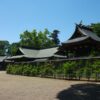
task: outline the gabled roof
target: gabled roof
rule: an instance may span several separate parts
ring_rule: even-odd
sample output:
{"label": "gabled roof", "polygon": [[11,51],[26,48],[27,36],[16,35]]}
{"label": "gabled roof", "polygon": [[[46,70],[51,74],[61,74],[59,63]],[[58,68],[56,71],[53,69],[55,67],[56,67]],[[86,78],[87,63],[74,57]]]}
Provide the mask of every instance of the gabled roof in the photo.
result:
{"label": "gabled roof", "polygon": [[79,28],[79,31],[84,34],[88,37],[89,37],[94,40],[99,41],[100,41],[100,38],[95,34],[97,33],[94,33],[91,31],[84,29]]}
{"label": "gabled roof", "polygon": [[52,57],[58,50],[57,51],[58,47],[53,47],[55,48],[44,49],[40,50],[28,49],[24,48],[20,48],[20,51],[27,57],[37,58],[41,58]]}
{"label": "gabled roof", "polygon": [[19,48],[20,52],[21,51],[23,55],[13,57],[16,58],[14,57],[18,58],[22,57],[33,58],[44,58],[51,57],[58,51],[58,47],[54,47],[54,48],[43,49],[39,50],[29,49],[23,48]]}
{"label": "gabled roof", "polygon": [[[74,43],[86,40],[86,39],[90,38],[96,41],[100,42],[100,38],[95,34],[97,33],[92,33],[94,32],[90,29],[84,26],[80,25],[76,25],[76,28],[74,34],[70,37],[72,38],[68,38],[70,39],[62,43],[65,44]],[[77,34],[81,34],[80,35],[76,37]]]}

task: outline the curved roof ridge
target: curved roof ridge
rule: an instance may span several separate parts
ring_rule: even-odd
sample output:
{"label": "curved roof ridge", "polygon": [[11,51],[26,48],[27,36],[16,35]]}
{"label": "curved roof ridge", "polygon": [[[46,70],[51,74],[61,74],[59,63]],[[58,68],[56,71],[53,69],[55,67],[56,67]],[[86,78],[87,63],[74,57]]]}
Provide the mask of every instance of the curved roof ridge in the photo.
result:
{"label": "curved roof ridge", "polygon": [[79,27],[78,26],[79,31],[84,34],[85,34],[89,37],[97,41],[100,41],[100,38],[96,35],[97,34],[89,30],[83,29]]}
{"label": "curved roof ridge", "polygon": [[84,37],[79,37],[74,39],[68,40],[64,42],[63,43],[63,44],[68,43],[72,43],[82,41],[90,37],[86,36],[82,36]]}
{"label": "curved roof ridge", "polygon": [[50,57],[54,55],[58,50],[58,47],[54,47],[54,48],[45,49],[39,50],[29,49],[23,48],[19,48],[20,50],[25,56],[37,58]]}

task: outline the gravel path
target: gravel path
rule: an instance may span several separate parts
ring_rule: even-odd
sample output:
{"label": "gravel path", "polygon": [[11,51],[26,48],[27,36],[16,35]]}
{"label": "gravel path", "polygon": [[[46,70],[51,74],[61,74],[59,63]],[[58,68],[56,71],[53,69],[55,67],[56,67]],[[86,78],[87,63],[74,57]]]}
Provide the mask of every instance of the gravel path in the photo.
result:
{"label": "gravel path", "polygon": [[[58,95],[60,91],[62,91],[71,87],[71,85],[85,83],[87,82],[77,81],[69,81],[65,80],[49,79],[45,78],[29,77],[23,76],[9,75],[7,74],[3,71],[1,71],[0,74],[0,100],[61,100],[56,96]],[[63,98],[62,100],[64,100]]]}

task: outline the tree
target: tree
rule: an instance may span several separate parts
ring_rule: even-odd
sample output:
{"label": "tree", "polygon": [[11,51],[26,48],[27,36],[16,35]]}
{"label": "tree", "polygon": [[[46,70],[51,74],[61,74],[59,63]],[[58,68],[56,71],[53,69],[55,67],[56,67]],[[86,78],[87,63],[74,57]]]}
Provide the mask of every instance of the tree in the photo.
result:
{"label": "tree", "polygon": [[60,43],[60,41],[58,37],[59,31],[58,30],[54,30],[53,33],[52,32],[50,38],[51,36],[52,40],[55,44],[55,46],[58,46]]}
{"label": "tree", "polygon": [[32,45],[31,42],[32,40],[30,32],[26,30],[27,31],[25,31],[21,34],[20,35],[20,40],[21,38],[20,44],[24,46]]}
{"label": "tree", "polygon": [[77,65],[76,62],[72,61],[74,62],[67,62],[63,64],[63,67],[64,73],[68,78],[69,79],[73,79],[74,76],[75,78],[75,70]]}
{"label": "tree", "polygon": [[86,77],[88,80],[89,81],[91,77],[92,73],[91,62],[92,61],[87,60],[85,66],[84,70]]}
{"label": "tree", "polygon": [[93,72],[95,76],[95,77],[96,82],[99,77],[100,80],[100,60],[95,60],[93,64],[92,63]]}
{"label": "tree", "polygon": [[82,77],[84,71],[83,68],[81,68],[77,70],[76,73],[76,78],[77,76],[79,81]]}
{"label": "tree", "polygon": [[9,55],[15,56],[17,51],[18,51],[18,50],[20,46],[20,44],[18,43],[13,43],[9,46],[8,53],[9,51]]}
{"label": "tree", "polygon": [[8,41],[0,41],[0,55],[7,55],[8,51],[9,43]]}
{"label": "tree", "polygon": [[96,33],[100,38],[100,23],[91,23],[93,24],[89,25],[93,30],[95,34]]}
{"label": "tree", "polygon": [[23,46],[32,47],[38,49],[48,48],[51,47],[55,46],[54,40],[53,42],[49,37],[50,33],[46,28],[44,31],[45,32],[40,31],[38,32],[35,30],[34,30],[31,32],[27,31],[27,30],[21,34],[20,33],[20,37],[21,41],[20,39],[20,45]]}

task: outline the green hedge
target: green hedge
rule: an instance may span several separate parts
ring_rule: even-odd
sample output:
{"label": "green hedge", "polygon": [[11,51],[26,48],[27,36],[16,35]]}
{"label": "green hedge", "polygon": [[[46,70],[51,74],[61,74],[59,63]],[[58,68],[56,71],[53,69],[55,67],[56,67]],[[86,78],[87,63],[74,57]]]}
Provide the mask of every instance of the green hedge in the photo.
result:
{"label": "green hedge", "polygon": [[88,80],[92,79],[99,80],[100,78],[100,62],[99,60],[93,61],[87,60],[89,61],[71,61],[63,63],[60,63],[59,66],[55,64],[49,63],[41,64],[37,66],[38,65],[24,64],[26,65],[22,64],[16,65],[17,64],[9,65],[7,67],[7,73],[10,74],[21,75],[30,76],[34,76],[49,77],[57,78],[72,79],[76,79],[80,80],[80,79],[84,78]]}

